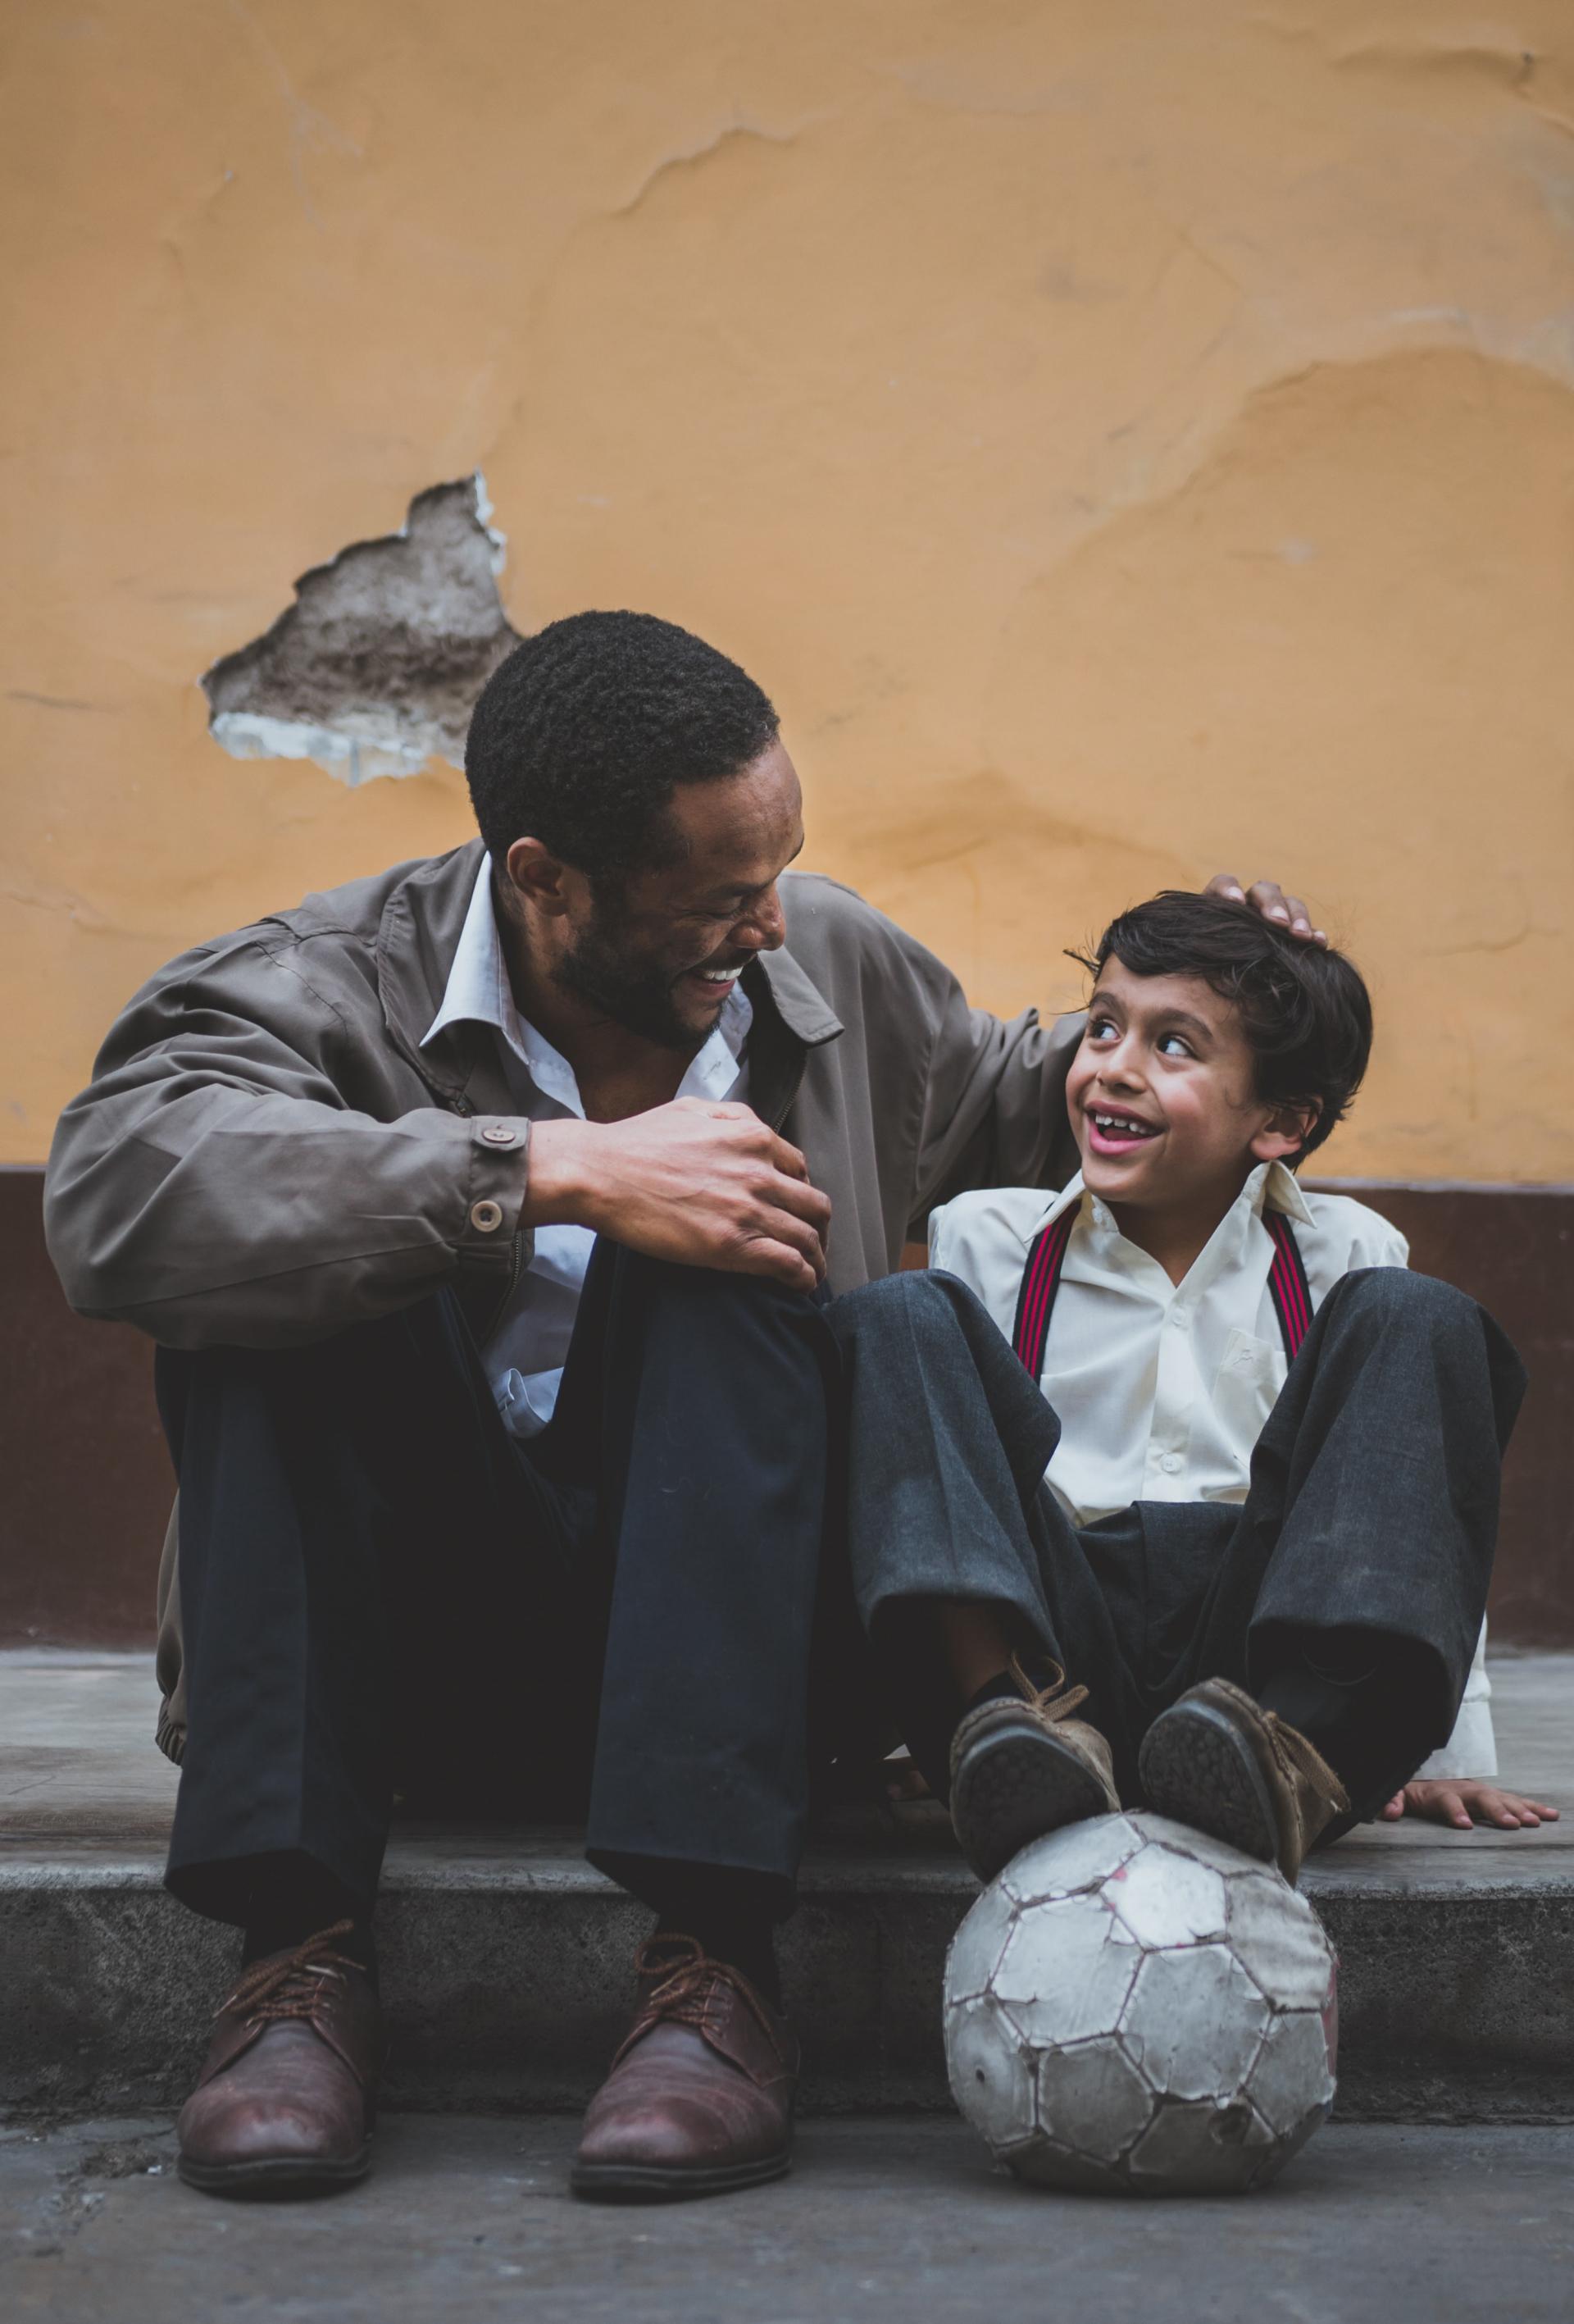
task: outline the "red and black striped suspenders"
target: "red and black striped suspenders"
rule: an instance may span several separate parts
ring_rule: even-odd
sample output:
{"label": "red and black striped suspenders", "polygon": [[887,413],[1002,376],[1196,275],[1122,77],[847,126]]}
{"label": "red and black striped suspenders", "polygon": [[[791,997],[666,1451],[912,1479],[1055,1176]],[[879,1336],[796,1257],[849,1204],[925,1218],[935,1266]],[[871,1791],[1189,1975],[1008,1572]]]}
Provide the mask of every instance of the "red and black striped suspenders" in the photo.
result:
{"label": "red and black striped suspenders", "polygon": [[[1044,1352],[1052,1313],[1060,1285],[1065,1253],[1081,1207],[1073,1204],[1038,1234],[1030,1249],[1018,1300],[1013,1333],[1013,1347],[1036,1384],[1042,1379]],[[1303,1261],[1288,1220],[1281,1213],[1264,1210],[1261,1220],[1276,1247],[1269,1275],[1269,1287],[1288,1360],[1293,1361],[1311,1325],[1312,1307]]]}

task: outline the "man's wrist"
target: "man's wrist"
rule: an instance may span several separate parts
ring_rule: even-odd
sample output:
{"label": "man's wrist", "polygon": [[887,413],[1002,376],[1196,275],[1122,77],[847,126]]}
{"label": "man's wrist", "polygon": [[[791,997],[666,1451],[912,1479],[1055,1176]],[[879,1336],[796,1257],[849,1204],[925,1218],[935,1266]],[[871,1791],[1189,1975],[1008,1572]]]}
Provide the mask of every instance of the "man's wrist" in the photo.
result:
{"label": "man's wrist", "polygon": [[596,1125],[572,1119],[533,1123],[528,1182],[520,1222],[531,1226],[563,1223],[589,1224],[588,1150],[594,1141]]}

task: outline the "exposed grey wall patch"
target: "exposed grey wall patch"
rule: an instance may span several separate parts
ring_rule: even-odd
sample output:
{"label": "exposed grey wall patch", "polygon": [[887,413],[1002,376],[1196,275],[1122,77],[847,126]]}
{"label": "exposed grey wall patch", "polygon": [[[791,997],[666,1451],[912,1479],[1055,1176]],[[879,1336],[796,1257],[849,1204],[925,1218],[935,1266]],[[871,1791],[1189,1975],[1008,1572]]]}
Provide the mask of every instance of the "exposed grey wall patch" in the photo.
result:
{"label": "exposed grey wall patch", "polygon": [[380,776],[413,776],[434,756],[460,767],[469,713],[484,681],[516,641],[495,586],[506,555],[504,537],[492,528],[484,480],[479,474],[419,493],[398,533],[351,545],[297,581],[296,600],[261,638],[216,661],[202,678],[213,735],[235,757],[309,758],[351,787]]}

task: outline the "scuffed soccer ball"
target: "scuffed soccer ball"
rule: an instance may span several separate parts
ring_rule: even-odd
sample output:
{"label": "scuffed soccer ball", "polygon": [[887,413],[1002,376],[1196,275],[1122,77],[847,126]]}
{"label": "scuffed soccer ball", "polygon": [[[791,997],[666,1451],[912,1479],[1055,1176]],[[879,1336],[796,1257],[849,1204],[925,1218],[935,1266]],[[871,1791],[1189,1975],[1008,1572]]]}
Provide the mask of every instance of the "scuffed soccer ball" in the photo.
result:
{"label": "scuffed soccer ball", "polygon": [[971,1907],[950,1947],[945,1975],[944,2032],[951,2086],[959,2107],[999,2160],[1024,2179],[1050,2187],[1156,2193],[1245,2191],[1271,2180],[1327,2116],[1334,2095],[1337,2032],[1336,1955],[1313,1910],[1274,1868],[1170,1820],[1145,1812],[1100,1817],[1067,1827],[1024,1849]]}

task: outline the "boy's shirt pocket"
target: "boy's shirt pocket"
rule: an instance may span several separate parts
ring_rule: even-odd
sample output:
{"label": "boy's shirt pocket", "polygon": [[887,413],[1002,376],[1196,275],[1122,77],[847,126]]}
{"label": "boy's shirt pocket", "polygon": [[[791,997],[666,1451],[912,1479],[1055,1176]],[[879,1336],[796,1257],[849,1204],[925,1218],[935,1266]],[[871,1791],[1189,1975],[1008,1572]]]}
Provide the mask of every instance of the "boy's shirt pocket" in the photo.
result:
{"label": "boy's shirt pocket", "polygon": [[1228,1336],[1212,1389],[1212,1411],[1238,1462],[1243,1481],[1249,1472],[1251,1453],[1287,1377],[1288,1363],[1283,1346],[1233,1327]]}

